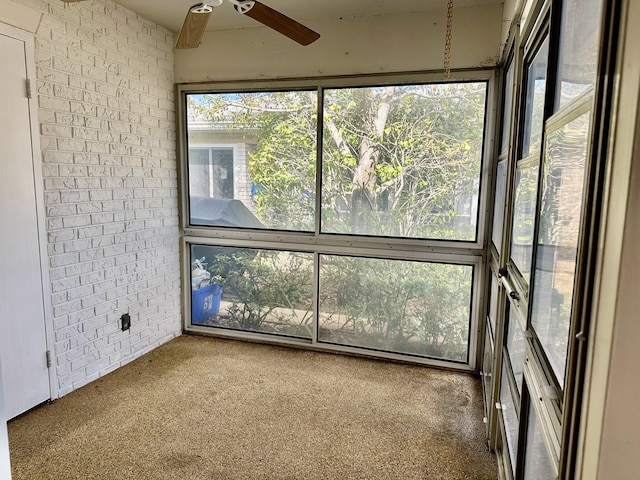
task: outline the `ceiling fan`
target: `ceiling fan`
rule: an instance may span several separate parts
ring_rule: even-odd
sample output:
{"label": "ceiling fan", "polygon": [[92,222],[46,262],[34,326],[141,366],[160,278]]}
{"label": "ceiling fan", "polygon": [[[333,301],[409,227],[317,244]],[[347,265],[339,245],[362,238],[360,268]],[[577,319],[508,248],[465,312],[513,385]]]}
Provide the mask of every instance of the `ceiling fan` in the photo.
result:
{"label": "ceiling fan", "polygon": [[[307,27],[266,5],[255,0],[228,0],[239,14],[246,15],[297,42],[302,45],[308,45],[318,39],[320,35]],[[176,45],[177,49],[195,48],[199,46],[213,8],[221,5],[224,0],[206,0],[190,8],[183,24]]]}

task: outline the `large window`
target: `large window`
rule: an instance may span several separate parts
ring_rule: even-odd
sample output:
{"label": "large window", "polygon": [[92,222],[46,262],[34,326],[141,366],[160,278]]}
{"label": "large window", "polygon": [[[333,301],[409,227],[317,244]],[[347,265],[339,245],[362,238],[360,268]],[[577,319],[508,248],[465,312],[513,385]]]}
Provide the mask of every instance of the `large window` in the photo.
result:
{"label": "large window", "polygon": [[426,83],[418,75],[398,76],[397,82],[379,84],[368,78],[342,85],[321,82],[313,89],[301,82],[298,89],[283,88],[237,91],[232,84],[206,91],[184,88],[183,118],[185,130],[183,149],[186,263],[190,264],[190,329],[270,335],[291,342],[307,342],[330,349],[365,349],[372,354],[409,356],[468,365],[475,363],[478,268],[481,264],[484,230],[481,204],[488,81],[479,74],[460,82]]}
{"label": "large window", "polygon": [[436,239],[476,240],[477,211],[486,92],[486,83],[454,83],[387,87],[333,89],[325,91],[322,185],[322,232]]}
{"label": "large window", "polygon": [[[608,81],[607,72],[598,73],[598,67],[607,63],[598,58],[603,2],[599,0],[565,0],[558,2],[535,0],[522,20],[520,35],[512,35],[504,74],[508,85],[516,77],[515,95],[509,88],[505,88],[504,105],[515,104],[510,117],[503,118],[500,151],[496,154],[497,172],[492,241],[496,249],[489,252],[491,264],[497,278],[499,295],[495,295],[493,284],[489,296],[492,308],[507,314],[496,317],[493,391],[500,391],[500,401],[489,415],[490,427],[498,423],[502,428],[488,428],[491,443],[502,456],[506,477],[516,480],[574,478],[578,444],[573,432],[579,429],[584,359],[588,339],[584,334],[585,303],[581,300],[592,264],[588,226],[597,223],[597,179],[602,167],[594,159],[602,138],[594,127],[600,120],[594,112],[602,105],[596,101],[600,81]],[[506,216],[499,204],[503,190],[507,192]],[[508,259],[501,258],[501,253],[508,253]]]}
{"label": "large window", "polygon": [[[321,193],[321,232],[407,238],[424,238],[475,241],[477,237],[478,207],[487,82],[459,83],[329,89],[324,91]],[[226,199],[238,199],[259,223],[247,224],[240,219],[232,226],[212,218],[211,225],[302,231],[314,231],[316,188],[317,93],[312,91],[188,94],[187,99],[189,158],[189,195],[192,201],[209,196],[211,207],[228,203]],[[202,219],[201,212],[191,205],[190,217],[193,224]],[[230,147],[213,149],[201,146],[207,142]],[[233,159],[231,146],[238,150],[237,158]]]}
{"label": "large window", "polygon": [[190,149],[189,154],[190,191],[192,196],[197,197],[204,197],[224,199],[233,199],[235,195],[234,182],[234,152],[233,148],[195,147]]}
{"label": "large window", "polygon": [[[190,221],[193,225],[308,231],[314,231],[316,168],[317,94],[313,91],[190,94],[186,96],[188,121],[187,125]],[[217,144],[217,149],[206,148],[206,144]],[[208,163],[202,162],[208,151],[210,159]],[[211,185],[209,189],[200,187]]]}

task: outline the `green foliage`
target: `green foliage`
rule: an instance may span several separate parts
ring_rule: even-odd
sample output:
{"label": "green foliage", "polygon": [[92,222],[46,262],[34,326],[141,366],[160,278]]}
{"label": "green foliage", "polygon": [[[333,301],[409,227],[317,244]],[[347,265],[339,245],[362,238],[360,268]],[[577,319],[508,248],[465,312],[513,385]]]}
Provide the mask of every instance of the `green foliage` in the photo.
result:
{"label": "green foliage", "polygon": [[320,306],[321,318],[321,338],[328,337],[333,341],[389,351],[418,354],[460,361],[465,361],[467,350],[471,285],[471,267],[452,265],[334,256],[323,258],[321,270]]}
{"label": "green foliage", "polygon": [[[266,250],[236,249],[232,252],[227,249],[221,249],[212,258],[209,270],[214,278],[218,279],[226,299],[231,302],[228,312],[231,327],[257,331],[270,331],[275,324],[282,333],[308,337],[312,333],[309,323],[312,319],[311,312],[311,287],[313,270],[310,255]],[[283,325],[291,328],[281,329]]]}
{"label": "green foliage", "polygon": [[[339,148],[340,143],[347,146],[352,158],[358,158],[364,140],[373,142],[370,148],[375,149],[374,181],[370,183],[368,195],[373,201],[374,207],[371,212],[358,212],[368,216],[369,233],[395,236],[470,239],[475,235],[475,229],[462,227],[452,223],[457,214],[457,203],[465,197],[472,197],[476,191],[479,172],[484,104],[484,88],[476,84],[459,85],[395,87],[391,98],[386,99],[389,109],[383,128],[378,132],[372,131],[372,125],[378,119],[385,92],[381,89],[372,89],[368,110],[366,101],[349,101],[348,97],[357,97],[362,91],[346,89],[328,91],[325,106],[325,141],[323,147],[323,181],[329,185],[323,198],[323,226],[332,231],[350,231],[350,226],[339,225],[354,216],[341,215],[340,208],[344,205],[352,209],[349,200],[355,175],[353,162],[345,162],[344,148]],[[378,208],[381,198],[386,200],[382,209]],[[337,103],[345,107],[334,108]]]}

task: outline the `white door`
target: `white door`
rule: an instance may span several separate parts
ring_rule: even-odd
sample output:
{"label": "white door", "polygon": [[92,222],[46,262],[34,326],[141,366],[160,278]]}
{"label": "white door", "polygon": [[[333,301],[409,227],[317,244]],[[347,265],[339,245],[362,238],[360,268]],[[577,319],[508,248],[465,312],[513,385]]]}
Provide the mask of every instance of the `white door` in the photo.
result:
{"label": "white door", "polygon": [[26,84],[27,72],[26,41],[3,34],[0,29],[0,274],[0,354],[5,401],[5,411],[7,418],[11,418],[50,398],[49,376],[47,367],[43,285],[38,222],[36,203],[36,190],[32,141],[31,120]]}

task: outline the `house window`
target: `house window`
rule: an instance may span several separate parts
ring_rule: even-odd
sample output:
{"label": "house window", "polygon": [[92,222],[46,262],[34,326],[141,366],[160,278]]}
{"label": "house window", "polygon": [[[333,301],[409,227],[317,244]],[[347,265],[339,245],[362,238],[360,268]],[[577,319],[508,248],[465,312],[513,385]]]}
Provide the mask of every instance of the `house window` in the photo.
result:
{"label": "house window", "polygon": [[224,199],[234,199],[234,161],[233,148],[218,147],[220,148],[195,147],[189,148],[189,168],[190,190],[191,196]]}
{"label": "house window", "polygon": [[421,362],[445,362],[466,368],[475,365],[480,277],[484,239],[483,170],[489,80],[482,72],[456,82],[429,82],[425,75],[351,79],[345,85],[323,80],[313,86],[284,82],[261,89],[238,91],[236,85],[212,85],[210,91],[183,86],[183,167],[189,171],[183,178],[185,260],[191,271],[187,329],[229,335],[269,336],[283,342],[308,343],[327,350],[366,351],[372,355],[410,356]]}

